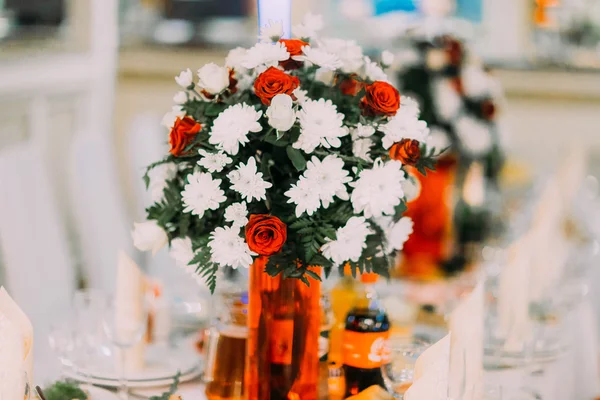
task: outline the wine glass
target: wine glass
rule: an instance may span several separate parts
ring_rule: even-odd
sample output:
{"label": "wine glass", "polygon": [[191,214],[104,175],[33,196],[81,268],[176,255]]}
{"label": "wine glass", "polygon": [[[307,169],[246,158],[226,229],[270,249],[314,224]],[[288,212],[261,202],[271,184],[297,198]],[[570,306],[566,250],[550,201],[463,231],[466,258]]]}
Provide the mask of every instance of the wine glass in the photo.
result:
{"label": "wine glass", "polygon": [[102,318],[107,302],[107,297],[102,291],[95,289],[81,289],[76,292],[73,298],[73,306],[76,328],[75,335],[77,360],[76,361],[76,367],[82,376],[89,378],[88,368],[91,362],[93,364],[96,359],[99,352],[103,352],[105,344],[102,325]]}
{"label": "wine glass", "polygon": [[58,359],[61,371],[61,377],[66,377],[69,371],[74,370],[74,362],[73,357],[75,353],[75,326],[74,321],[71,315],[56,318],[49,326],[48,341],[50,347]]}
{"label": "wine glass", "polygon": [[389,393],[393,395],[395,399],[403,399],[405,393],[411,385],[414,379],[414,372],[416,360],[430,345],[430,343],[411,337],[396,337],[391,339],[389,344],[390,356],[390,362],[382,365],[381,370],[385,386]]}
{"label": "wine glass", "polygon": [[110,298],[107,302],[102,314],[102,325],[105,333],[110,341],[117,349],[118,362],[119,368],[119,382],[118,397],[123,400],[129,400],[127,377],[126,372],[126,351],[131,348],[141,340],[146,332],[147,324],[148,308],[146,299],[142,298],[140,302],[132,302],[119,301],[114,298]]}

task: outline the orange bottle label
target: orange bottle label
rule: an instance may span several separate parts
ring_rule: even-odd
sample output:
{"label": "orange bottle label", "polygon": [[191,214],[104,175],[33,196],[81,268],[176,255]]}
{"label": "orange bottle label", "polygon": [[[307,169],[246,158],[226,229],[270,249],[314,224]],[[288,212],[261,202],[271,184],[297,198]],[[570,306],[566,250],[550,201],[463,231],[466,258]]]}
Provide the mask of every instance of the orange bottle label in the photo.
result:
{"label": "orange bottle label", "polygon": [[390,361],[390,352],[388,344],[389,332],[370,332],[364,333],[345,330],[344,334],[343,345],[343,363],[351,367],[369,369],[378,368],[382,365]]}
{"label": "orange bottle label", "polygon": [[286,319],[284,320],[273,320],[271,327],[269,349],[270,347],[270,359],[272,363],[281,364],[292,364],[292,351],[294,327],[294,321],[290,319]]}

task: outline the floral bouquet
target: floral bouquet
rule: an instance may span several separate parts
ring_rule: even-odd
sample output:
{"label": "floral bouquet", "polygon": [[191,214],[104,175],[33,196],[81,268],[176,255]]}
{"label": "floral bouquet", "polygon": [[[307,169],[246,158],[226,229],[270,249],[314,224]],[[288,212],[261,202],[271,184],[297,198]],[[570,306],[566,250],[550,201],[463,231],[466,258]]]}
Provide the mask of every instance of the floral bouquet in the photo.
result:
{"label": "floral bouquet", "polygon": [[427,147],[428,127],[420,118],[417,102],[400,94],[390,83],[385,71],[388,63],[378,63],[365,56],[356,42],[317,36],[324,23],[319,16],[309,15],[293,30],[298,39],[282,39],[282,25],[274,23],[262,29],[259,43],[249,49],[236,48],[228,54],[224,67],[211,63],[199,68],[196,79],[189,68],[174,79],[183,89],[173,97],[176,104],[162,121],[169,132],[170,154],[148,167],[145,180],[156,201],[147,210],[147,222],[136,225],[133,233],[135,245],[142,250],[156,250],[169,241],[172,255],[178,263],[201,276],[214,291],[218,269],[249,267],[258,256],[269,257],[264,271],[271,276],[300,279],[308,284],[308,277],[320,279],[310,266],[319,265],[328,274],[332,268],[349,264],[355,269],[386,274],[391,255],[402,248],[412,230],[412,221],[404,216],[407,193],[415,189],[404,168],[409,164],[423,173],[434,165],[435,150]]}

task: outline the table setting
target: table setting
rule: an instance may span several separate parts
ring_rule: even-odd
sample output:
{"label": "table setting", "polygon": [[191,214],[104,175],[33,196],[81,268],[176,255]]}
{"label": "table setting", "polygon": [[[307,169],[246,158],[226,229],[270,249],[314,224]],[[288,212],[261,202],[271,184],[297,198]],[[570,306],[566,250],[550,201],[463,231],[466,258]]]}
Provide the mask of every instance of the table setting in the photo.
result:
{"label": "table setting", "polygon": [[[500,176],[505,160],[499,135],[500,90],[463,42],[445,32],[428,32],[414,40],[419,61],[408,68],[393,69],[395,56],[389,51],[368,55],[356,42],[320,36],[325,26],[321,16],[309,14],[292,28],[289,1],[259,0],[259,42],[249,49],[233,48],[222,67],[212,62],[199,68],[196,79],[189,67],[174,78],[179,90],[162,122],[168,132],[169,152],[148,167],[143,179],[153,198],[143,221],[133,224],[132,241],[137,250],[154,254],[165,250],[204,296],[202,308],[174,295],[178,285],[149,275],[125,250],[115,256],[115,285],[112,293],[81,285],[67,309],[56,310],[48,326],[35,328],[5,287],[0,288],[0,400],[226,400],[340,400],[344,399],[469,400],[591,400],[600,397],[600,378],[597,316],[589,299],[599,251],[600,203],[597,180],[587,174],[586,149],[572,142],[554,168],[509,199]],[[399,78],[402,95],[392,83],[391,74]]]}

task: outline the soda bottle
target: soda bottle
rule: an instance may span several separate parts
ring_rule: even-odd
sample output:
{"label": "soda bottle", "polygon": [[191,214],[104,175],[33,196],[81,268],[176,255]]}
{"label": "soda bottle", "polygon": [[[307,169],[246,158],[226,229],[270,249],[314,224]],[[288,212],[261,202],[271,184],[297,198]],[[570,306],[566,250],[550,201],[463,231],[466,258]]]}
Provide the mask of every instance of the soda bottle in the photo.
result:
{"label": "soda bottle", "polygon": [[389,336],[390,324],[387,314],[383,311],[373,286],[379,276],[371,273],[365,273],[360,277],[364,285],[364,290],[353,309],[348,313],[343,338],[343,366],[346,383],[346,398],[357,394],[373,385],[379,385],[385,389],[381,368],[383,364],[389,362],[389,352],[387,344]]}

